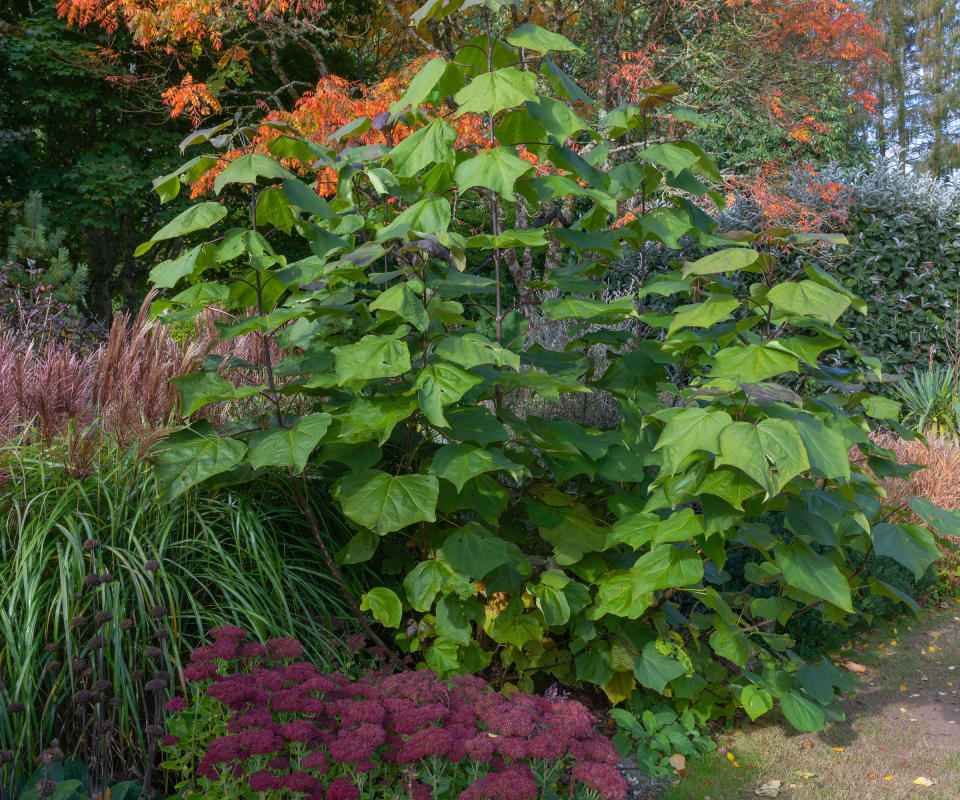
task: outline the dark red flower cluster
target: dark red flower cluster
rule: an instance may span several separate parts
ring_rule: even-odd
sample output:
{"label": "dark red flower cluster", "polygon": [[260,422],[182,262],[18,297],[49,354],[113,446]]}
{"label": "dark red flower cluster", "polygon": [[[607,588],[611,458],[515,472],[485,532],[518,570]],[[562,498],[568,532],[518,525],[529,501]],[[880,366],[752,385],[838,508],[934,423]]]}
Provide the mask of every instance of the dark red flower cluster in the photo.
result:
{"label": "dark red flower cluster", "polygon": [[215,642],[194,651],[183,675],[189,681],[210,681],[205,693],[227,708],[226,734],[208,741],[197,772],[212,781],[228,778],[246,781],[253,792],[268,793],[284,789],[307,800],[350,800],[376,793],[376,787],[405,785],[412,800],[428,800],[432,772],[441,762],[463,800],[534,800],[541,790],[537,780],[550,773],[554,788],[568,795],[581,783],[607,800],[623,800],[627,785],[617,769],[617,752],[608,739],[594,732],[594,717],[582,703],[516,693],[507,698],[491,690],[486,682],[474,676],[459,676],[446,680],[429,671],[373,673],[355,682],[338,673],[322,674],[314,665],[298,660],[303,648],[293,639],[273,639],[264,646],[246,641],[244,632],[231,626],[211,631]]}

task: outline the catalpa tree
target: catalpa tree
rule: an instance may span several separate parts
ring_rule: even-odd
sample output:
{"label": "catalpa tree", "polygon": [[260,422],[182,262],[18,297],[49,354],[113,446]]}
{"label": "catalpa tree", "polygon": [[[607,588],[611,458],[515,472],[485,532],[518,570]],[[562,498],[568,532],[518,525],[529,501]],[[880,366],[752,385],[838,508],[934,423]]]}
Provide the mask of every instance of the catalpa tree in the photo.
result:
{"label": "catalpa tree", "polygon": [[[351,600],[359,620],[392,649],[414,654],[439,673],[482,673],[502,688],[534,689],[541,680],[597,688],[616,704],[641,687],[708,718],[742,708],[754,719],[778,706],[794,727],[812,731],[839,714],[833,699],[847,681],[830,662],[804,663],[782,627],[798,614],[821,613],[842,624],[860,594],[879,593],[914,606],[912,598],[861,571],[865,555],[889,557],[920,576],[937,557],[937,535],[958,530],[959,518],[921,499],[890,508],[878,480],[909,473],[868,436],[878,422],[897,428],[897,404],[865,389],[881,379],[878,361],[852,347],[838,321],[849,308],[866,314],[865,303],[813,265],[778,281],[770,248],[813,240],[840,247],[841,239],[779,230],[721,236],[703,207],[724,201],[710,186],[720,175],[693,141],[651,141],[656,118],[677,113],[675,87],[656,86],[591,125],[570,103],[590,100],[551,56],[576,50],[568,39],[534,24],[504,25],[498,0],[478,1],[484,31],[452,58],[430,58],[384,115],[357,118],[334,135],[348,144],[305,141],[279,122],[263,153],[250,150],[251,131],[221,126],[189,137],[201,153],[155,184],[164,200],[216,167],[213,192],[142,243],[141,254],[178,238],[192,244],[151,272],[163,319],[190,318],[212,303],[225,314],[221,338],[256,333],[264,343],[259,364],[218,357],[176,381],[187,418],[214,402],[252,410],[221,431],[196,419],[164,440],[155,453],[156,475],[167,499],[199,486],[258,479],[277,469],[290,471],[305,521],[334,577],[346,565],[370,562],[404,569],[397,579]],[[649,278],[636,294],[610,300],[607,269],[626,252],[676,246],[683,235],[698,240],[706,255]],[[549,399],[575,394],[615,399],[622,421],[611,429],[522,411],[514,399],[524,391]],[[308,499],[328,494],[356,534],[340,553],[332,553]],[[283,165],[291,158],[336,178],[325,197]],[[570,343],[561,351],[536,343],[535,326],[568,325]],[[746,586],[733,591],[724,565],[732,552],[747,556]],[[506,300],[506,264],[530,259],[514,300]],[[465,142],[454,127],[466,115],[477,115],[485,136]],[[859,373],[842,373],[824,363],[835,350],[850,352]],[[456,7],[429,0],[416,21],[445,20]],[[671,298],[673,311],[649,310],[650,298]],[[356,141],[370,129],[385,133],[377,142]],[[410,132],[398,141],[390,133],[401,124]],[[241,225],[227,207],[246,209]],[[519,308],[536,307],[535,324]]]}

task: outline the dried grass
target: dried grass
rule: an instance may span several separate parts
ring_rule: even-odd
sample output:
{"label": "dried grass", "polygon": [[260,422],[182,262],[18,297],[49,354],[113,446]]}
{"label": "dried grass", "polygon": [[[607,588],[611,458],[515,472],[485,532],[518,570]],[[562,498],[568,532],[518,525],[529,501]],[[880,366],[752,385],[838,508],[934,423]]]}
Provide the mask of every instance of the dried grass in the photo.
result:
{"label": "dried grass", "polygon": [[[148,443],[176,420],[178,413],[178,394],[170,379],[196,370],[207,355],[233,355],[255,365],[262,362],[262,342],[255,333],[225,341],[218,341],[214,310],[198,318],[195,331],[183,343],[172,336],[166,326],[148,318],[148,308],[153,296],[147,298],[137,315],[117,315],[103,344],[83,355],[62,341],[48,340],[42,344],[28,343],[11,331],[0,331],[0,442],[16,440],[49,443],[66,435],[71,464],[83,461],[84,440],[108,435],[123,445],[140,440]],[[216,424],[226,422],[235,409],[210,405],[202,414]],[[255,376],[247,376],[242,382],[259,381]]]}
{"label": "dried grass", "polygon": [[878,432],[872,437],[877,444],[894,452],[899,464],[917,464],[926,468],[915,471],[910,481],[887,479],[881,482],[888,493],[890,503],[899,505],[912,496],[924,497],[942,507],[950,509],[960,509],[960,443],[953,438],[928,434],[926,444],[921,440],[907,441],[890,432]]}

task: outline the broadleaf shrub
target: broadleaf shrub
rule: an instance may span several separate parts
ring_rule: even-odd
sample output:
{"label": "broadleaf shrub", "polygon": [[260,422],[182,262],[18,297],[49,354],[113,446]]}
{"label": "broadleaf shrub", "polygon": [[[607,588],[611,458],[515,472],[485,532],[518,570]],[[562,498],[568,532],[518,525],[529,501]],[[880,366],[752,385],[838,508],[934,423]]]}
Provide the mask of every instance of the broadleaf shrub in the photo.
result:
{"label": "broadleaf shrub", "polygon": [[182,798],[236,797],[285,791],[314,800],[368,800],[386,798],[453,800],[526,800],[562,796],[619,800],[626,796],[626,782],[616,767],[619,757],[609,739],[595,732],[595,718],[581,702],[515,694],[505,698],[475,676],[458,676],[446,680],[431,671],[374,672],[353,681],[340,673],[322,673],[311,663],[299,660],[303,647],[294,639],[273,639],[264,645],[245,641],[247,635],[235,626],[212,630],[213,642],[194,651],[183,675],[204,690],[191,703],[178,696],[167,702],[169,734],[164,737],[165,767],[185,776],[179,786]]}
{"label": "broadleaf shrub", "polygon": [[[446,676],[479,672],[499,689],[531,691],[552,682],[601,690],[614,705],[640,690],[669,697],[678,714],[693,707],[706,719],[745,708],[756,717],[778,705],[792,726],[808,731],[824,725],[846,680],[828,660],[807,664],[783,629],[790,619],[819,609],[836,621],[855,614],[854,597],[873,592],[904,600],[898,589],[863,575],[857,557],[872,552],[895,559],[919,578],[937,555],[935,533],[910,521],[908,509],[888,506],[878,480],[900,469],[868,434],[881,421],[896,428],[897,404],[866,389],[881,380],[880,362],[853,345],[838,321],[848,308],[866,310],[856,294],[811,263],[780,280],[775,253],[808,245],[842,246],[842,237],[765,230],[721,237],[706,210],[724,202],[709,186],[717,170],[695,143],[669,139],[677,86],[650,87],[643,101],[613,109],[594,124],[565,102],[573,86],[556,65],[499,39],[485,25],[467,57],[427,63],[391,113],[346,127],[330,146],[282,133],[270,143],[270,154],[248,152],[219,172],[215,188],[248,207],[247,225],[224,230],[225,205],[205,199],[153,235],[141,252],[182,236],[198,243],[152,271],[158,287],[187,287],[156,306],[163,317],[182,320],[215,302],[231,320],[220,327],[223,339],[255,331],[265,341],[260,362],[208,361],[204,370],[177,379],[185,409],[234,402],[241,390],[223,375],[246,375],[241,391],[268,399],[272,409],[219,429],[197,422],[162,443],[154,456],[168,499],[197,483],[253,480],[270,466],[287,469],[308,523],[307,497],[327,490],[357,533],[335,557],[317,526],[312,531],[334,578],[344,565],[372,562],[393,579],[350,602],[372,638],[391,631],[391,645]],[[611,300],[603,276],[624,251],[676,246],[683,235],[697,241],[703,254],[647,279],[634,295]],[[554,401],[563,396],[613,397],[621,413],[617,427],[513,412],[510,399],[521,391]],[[477,113],[490,132],[489,147],[457,142],[434,101],[453,94],[460,113]],[[325,198],[276,161],[294,158],[338,179],[318,184]],[[959,529],[960,517],[912,500],[912,510],[939,532]],[[736,551],[749,554],[746,587],[731,591],[725,563]],[[200,132],[189,140],[212,148],[250,141],[247,130],[235,134]],[[537,330],[565,324],[572,336],[562,351],[538,344]],[[355,145],[350,133],[375,123],[393,145]],[[391,133],[400,123],[422,134],[413,167],[406,140]],[[649,296],[678,298],[675,309],[648,310]],[[294,234],[307,241],[313,255],[292,259]],[[783,532],[762,521],[770,510],[784,514]],[[853,372],[828,363],[838,351],[852,359]],[[219,165],[215,154],[181,170],[195,181],[197,164]],[[458,12],[434,3],[424,12],[434,19]],[[487,212],[473,227],[465,222],[467,207]],[[512,280],[517,300],[503,301]]]}

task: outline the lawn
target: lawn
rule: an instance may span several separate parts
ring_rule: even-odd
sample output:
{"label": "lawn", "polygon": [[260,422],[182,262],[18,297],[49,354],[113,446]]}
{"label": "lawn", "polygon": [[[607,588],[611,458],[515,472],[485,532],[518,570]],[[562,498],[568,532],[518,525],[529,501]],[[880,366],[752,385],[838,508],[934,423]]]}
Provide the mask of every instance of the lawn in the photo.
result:
{"label": "lawn", "polygon": [[866,669],[859,676],[857,690],[842,702],[847,719],[815,734],[797,733],[774,718],[743,724],[721,737],[719,751],[689,766],[688,774],[664,794],[661,800],[737,800],[767,796],[793,800],[893,800],[922,797],[931,800],[957,800],[960,796],[960,604],[950,604],[925,613],[921,618],[879,628],[851,643],[836,659],[837,663],[851,662]]}

